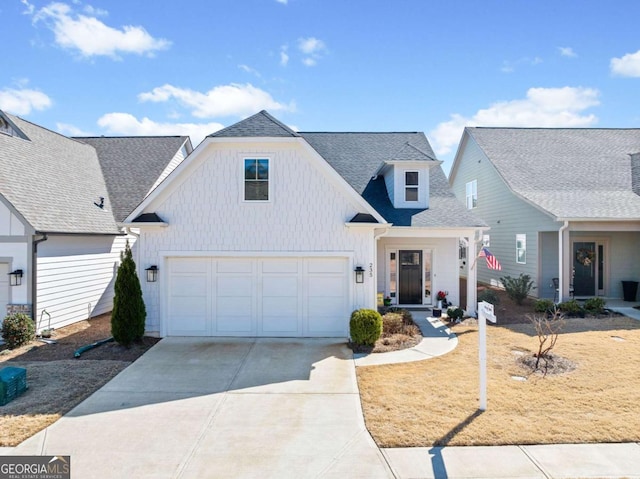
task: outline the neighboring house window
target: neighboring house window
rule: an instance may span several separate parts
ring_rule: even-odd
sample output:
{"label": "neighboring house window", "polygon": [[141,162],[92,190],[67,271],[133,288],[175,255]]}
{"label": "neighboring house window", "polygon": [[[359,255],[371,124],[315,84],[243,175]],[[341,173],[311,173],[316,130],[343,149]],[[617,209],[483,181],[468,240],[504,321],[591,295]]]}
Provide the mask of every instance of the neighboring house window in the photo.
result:
{"label": "neighboring house window", "polygon": [[417,171],[406,171],[405,174],[405,201],[418,201],[418,176],[419,176]]}
{"label": "neighboring house window", "polygon": [[516,259],[517,263],[522,264],[526,264],[526,234],[516,234]]}
{"label": "neighboring house window", "polygon": [[466,203],[467,209],[474,209],[477,205],[477,179],[466,183]]}
{"label": "neighboring house window", "polygon": [[244,159],[244,201],[269,201],[269,159]]}
{"label": "neighboring house window", "polygon": [[490,235],[483,235],[482,240],[482,246],[485,247],[490,247]]}

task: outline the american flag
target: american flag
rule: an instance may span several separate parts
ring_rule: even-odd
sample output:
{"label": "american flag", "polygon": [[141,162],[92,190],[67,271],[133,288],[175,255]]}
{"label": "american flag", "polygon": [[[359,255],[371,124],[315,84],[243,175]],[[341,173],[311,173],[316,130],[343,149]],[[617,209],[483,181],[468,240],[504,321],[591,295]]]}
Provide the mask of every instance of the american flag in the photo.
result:
{"label": "american flag", "polygon": [[486,247],[482,247],[479,253],[478,257],[485,257],[487,266],[490,269],[497,270],[501,270],[502,268],[500,263],[497,259]]}

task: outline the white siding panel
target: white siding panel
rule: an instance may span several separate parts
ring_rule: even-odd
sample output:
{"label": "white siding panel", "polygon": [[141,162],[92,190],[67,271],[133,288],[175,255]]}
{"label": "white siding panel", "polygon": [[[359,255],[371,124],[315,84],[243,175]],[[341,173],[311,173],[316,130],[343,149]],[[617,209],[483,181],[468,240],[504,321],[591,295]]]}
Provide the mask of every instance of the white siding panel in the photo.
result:
{"label": "white siding panel", "polygon": [[0,326],[2,321],[6,314],[6,307],[10,300],[9,289],[9,265],[6,263],[0,263]]}

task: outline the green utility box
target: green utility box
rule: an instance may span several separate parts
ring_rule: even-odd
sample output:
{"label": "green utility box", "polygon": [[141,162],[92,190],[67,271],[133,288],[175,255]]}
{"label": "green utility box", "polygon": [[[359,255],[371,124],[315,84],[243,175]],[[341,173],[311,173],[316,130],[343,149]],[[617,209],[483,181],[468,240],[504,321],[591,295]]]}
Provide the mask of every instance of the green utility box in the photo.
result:
{"label": "green utility box", "polygon": [[17,367],[6,367],[1,369],[0,370],[0,406],[3,406],[11,401],[27,390],[26,374],[26,369]]}

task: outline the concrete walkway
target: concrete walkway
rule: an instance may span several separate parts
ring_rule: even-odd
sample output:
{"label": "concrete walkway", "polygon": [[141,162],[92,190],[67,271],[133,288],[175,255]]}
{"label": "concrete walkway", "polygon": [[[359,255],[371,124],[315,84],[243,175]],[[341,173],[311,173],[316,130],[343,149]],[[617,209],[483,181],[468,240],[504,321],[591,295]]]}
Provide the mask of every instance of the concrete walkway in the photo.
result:
{"label": "concrete walkway", "polygon": [[16,447],[10,454],[23,455],[71,455],[72,478],[304,478],[393,478],[386,462],[365,427],[351,352],[342,339],[229,339],[165,338],[106,385],[54,424]]}

